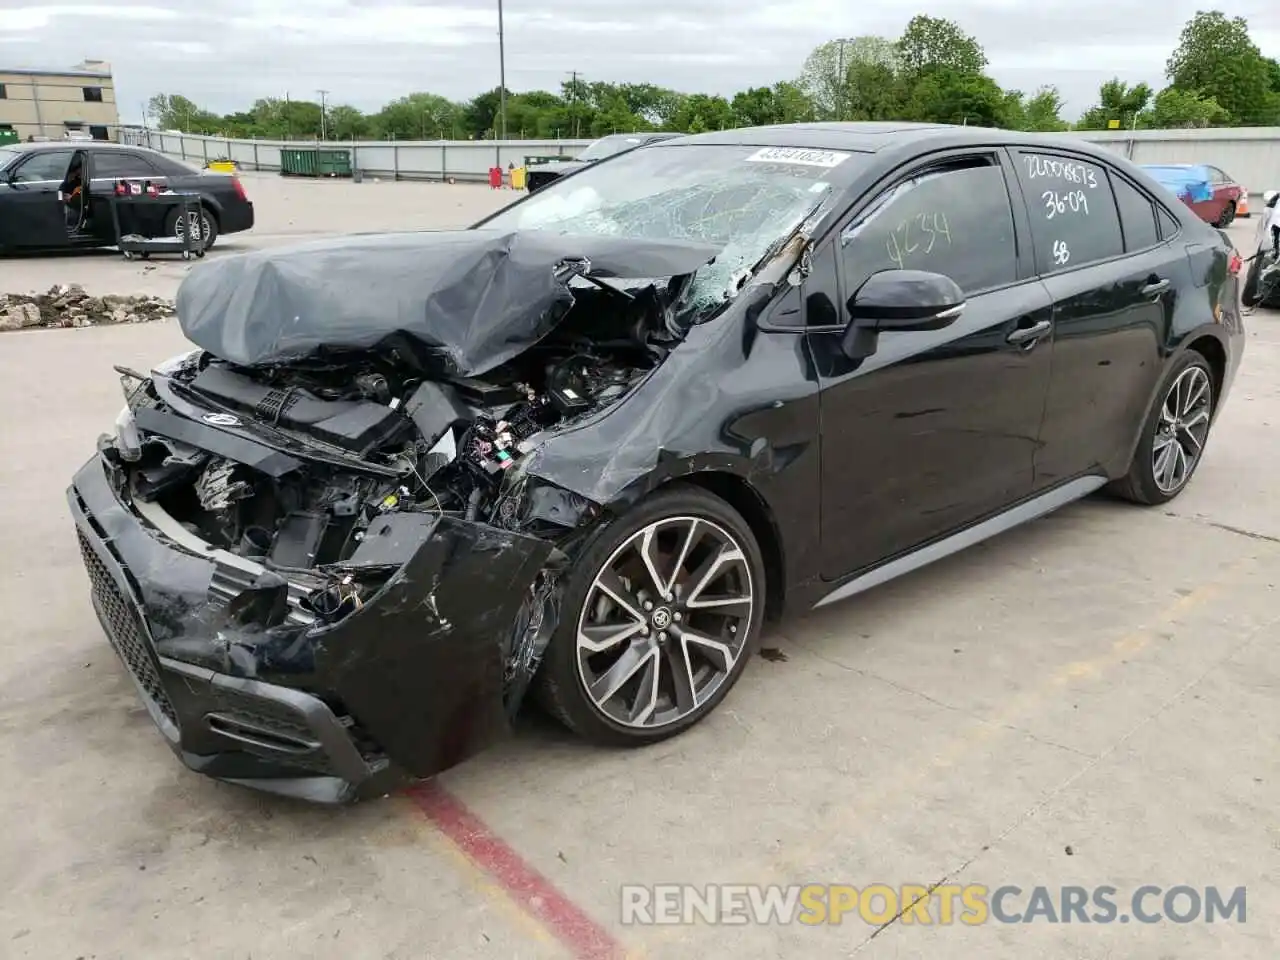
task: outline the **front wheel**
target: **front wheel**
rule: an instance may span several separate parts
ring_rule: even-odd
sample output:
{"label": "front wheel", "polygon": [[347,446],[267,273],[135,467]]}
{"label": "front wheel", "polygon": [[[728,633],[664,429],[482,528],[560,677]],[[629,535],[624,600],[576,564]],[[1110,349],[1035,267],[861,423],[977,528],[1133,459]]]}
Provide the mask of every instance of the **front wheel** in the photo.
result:
{"label": "front wheel", "polygon": [[1162,504],[1171,500],[1184,490],[1202,458],[1211,427],[1215,401],[1212,372],[1206,360],[1199,353],[1189,352],[1177,360],[1162,384],[1160,400],[1149,416],[1128,474],[1112,486],[1113,491],[1126,499],[1146,505]]}
{"label": "front wheel", "polygon": [[609,745],[641,745],[666,739],[698,723],[720,703],[742,674],[762,627],[765,598],[765,575],[761,552],[749,525],[726,503],[699,488],[683,487],[661,492],[591,535],[566,585],[561,621],[548,648],[540,674],[540,697],[550,713],[588,740]]}
{"label": "front wheel", "polygon": [[1215,225],[1219,228],[1225,228],[1231,225],[1235,218],[1236,214],[1236,203],[1233,201],[1227,204]]}

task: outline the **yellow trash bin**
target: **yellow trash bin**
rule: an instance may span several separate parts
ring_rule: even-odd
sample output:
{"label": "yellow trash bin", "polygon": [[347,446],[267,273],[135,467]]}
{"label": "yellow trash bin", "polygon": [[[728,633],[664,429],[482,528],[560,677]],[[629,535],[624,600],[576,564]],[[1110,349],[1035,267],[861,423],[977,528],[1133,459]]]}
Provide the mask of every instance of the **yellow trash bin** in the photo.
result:
{"label": "yellow trash bin", "polygon": [[526,168],[522,166],[512,169],[510,176],[512,189],[519,190],[525,189],[526,185]]}

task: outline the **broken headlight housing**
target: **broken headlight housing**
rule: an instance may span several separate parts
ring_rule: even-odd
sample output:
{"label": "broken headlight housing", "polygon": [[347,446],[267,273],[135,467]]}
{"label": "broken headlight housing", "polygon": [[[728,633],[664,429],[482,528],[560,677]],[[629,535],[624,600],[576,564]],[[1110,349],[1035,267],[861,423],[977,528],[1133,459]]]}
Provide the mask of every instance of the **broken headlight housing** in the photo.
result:
{"label": "broken headlight housing", "polygon": [[122,459],[131,462],[137,462],[142,456],[141,438],[138,430],[132,408],[126,404],[115,419],[114,430],[114,446]]}

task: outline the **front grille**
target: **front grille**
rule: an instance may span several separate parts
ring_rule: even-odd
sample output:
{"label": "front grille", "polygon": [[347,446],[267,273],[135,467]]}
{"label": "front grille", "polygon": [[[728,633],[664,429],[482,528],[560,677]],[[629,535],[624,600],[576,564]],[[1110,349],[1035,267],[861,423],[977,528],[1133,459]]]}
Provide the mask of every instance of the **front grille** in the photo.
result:
{"label": "front grille", "polygon": [[106,566],[94,550],[83,533],[78,531],[79,544],[90,582],[93,595],[113,645],[124,662],[147,695],[168,720],[176,726],[178,721],[176,712],[161,682],[158,666],[150,648],[139,613],[132,602],[122,593]]}

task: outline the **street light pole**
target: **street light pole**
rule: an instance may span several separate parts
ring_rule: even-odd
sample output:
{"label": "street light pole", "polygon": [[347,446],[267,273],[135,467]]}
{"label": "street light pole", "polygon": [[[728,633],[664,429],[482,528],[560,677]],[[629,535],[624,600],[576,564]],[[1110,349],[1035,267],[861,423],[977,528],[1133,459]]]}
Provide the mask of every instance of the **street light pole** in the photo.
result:
{"label": "street light pole", "polygon": [[321,116],[321,135],[320,139],[323,141],[327,140],[326,111],[326,97],[329,91],[321,89],[317,91],[320,96]]}
{"label": "street light pole", "polygon": [[[503,12],[503,0],[498,0],[498,28],[500,63],[500,86],[499,90],[500,102],[500,141],[505,141],[507,137],[507,129],[505,87],[505,46]],[[501,167],[500,158],[500,148],[495,144],[495,155],[497,159],[497,165]]]}
{"label": "street light pole", "polygon": [[836,121],[843,121],[845,85],[846,81],[844,67],[844,49],[846,40],[842,38],[837,40],[839,52],[837,81],[838,85],[837,92],[837,112]]}

